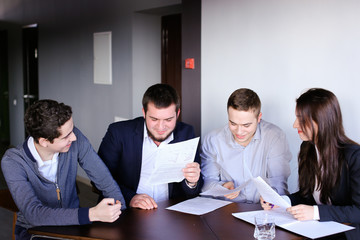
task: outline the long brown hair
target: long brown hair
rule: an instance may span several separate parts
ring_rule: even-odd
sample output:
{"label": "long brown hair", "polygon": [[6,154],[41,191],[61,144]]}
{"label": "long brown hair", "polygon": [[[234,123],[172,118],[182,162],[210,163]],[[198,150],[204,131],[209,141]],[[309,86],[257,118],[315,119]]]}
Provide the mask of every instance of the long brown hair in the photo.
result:
{"label": "long brown hair", "polygon": [[[298,116],[300,127],[303,129],[309,129],[312,136],[306,136],[312,140],[304,141],[301,145],[298,158],[299,164],[299,185],[300,193],[304,196],[309,196],[313,193],[315,185],[315,180],[317,180],[318,188],[316,189],[320,191],[320,201],[325,204],[329,203],[332,189],[338,184],[344,160],[343,148],[344,144],[357,144],[346,136],[344,131],[340,106],[336,97],[333,93],[327,90],[319,88],[312,88],[300,96],[296,101],[296,112]],[[316,131],[313,123],[317,124],[317,131]],[[318,155],[316,151],[317,147]]]}

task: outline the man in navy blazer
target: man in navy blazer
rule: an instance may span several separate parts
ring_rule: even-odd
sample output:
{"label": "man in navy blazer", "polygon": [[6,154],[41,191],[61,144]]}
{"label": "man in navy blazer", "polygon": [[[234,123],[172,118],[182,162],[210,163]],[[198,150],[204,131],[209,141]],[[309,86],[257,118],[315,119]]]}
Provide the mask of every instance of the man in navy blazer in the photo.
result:
{"label": "man in navy blazer", "polygon": [[162,144],[168,144],[175,143],[191,139],[195,137],[194,131],[193,127],[182,122],[176,122],[180,112],[180,100],[176,90],[166,84],[155,84],[147,89],[142,99],[143,109],[143,117],[139,117],[134,119],[110,124],[99,148],[99,155],[109,169],[113,177],[120,187],[125,199],[127,206],[145,209],[150,209],[157,208],[156,202],[173,198],[180,197],[190,198],[198,195],[203,184],[203,180],[200,173],[200,158],[197,151],[194,162],[187,164],[183,170],[184,180],[178,183],[174,183],[155,185],[150,185],[147,181],[150,176],[156,159],[153,157],[158,148]]}

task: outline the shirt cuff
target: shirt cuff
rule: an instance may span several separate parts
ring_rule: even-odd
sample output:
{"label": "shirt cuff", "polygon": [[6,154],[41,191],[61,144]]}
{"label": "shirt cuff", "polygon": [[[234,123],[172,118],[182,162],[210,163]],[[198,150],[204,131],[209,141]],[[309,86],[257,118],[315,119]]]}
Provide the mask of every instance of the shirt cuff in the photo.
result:
{"label": "shirt cuff", "polygon": [[314,213],[313,220],[320,220],[319,211],[318,206],[316,205],[313,206],[314,210]]}
{"label": "shirt cuff", "polygon": [[187,186],[191,189],[192,189],[196,188],[197,184],[197,181],[194,186],[190,186],[188,181],[187,180],[186,178],[185,181],[185,182]]}
{"label": "shirt cuff", "polygon": [[281,195],[281,196],[285,201],[291,205],[291,201],[289,197],[286,195]]}
{"label": "shirt cuff", "polygon": [[89,219],[89,208],[79,208],[78,211],[78,220],[80,225],[89,224],[92,222]]}

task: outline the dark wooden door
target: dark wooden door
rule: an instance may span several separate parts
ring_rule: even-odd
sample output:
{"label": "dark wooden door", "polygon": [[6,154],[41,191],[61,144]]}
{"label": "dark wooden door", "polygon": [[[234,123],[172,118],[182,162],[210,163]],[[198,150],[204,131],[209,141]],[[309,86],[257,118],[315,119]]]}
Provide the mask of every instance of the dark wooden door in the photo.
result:
{"label": "dark wooden door", "polygon": [[179,95],[182,100],[182,78],[181,74],[182,68],[181,55],[182,51],[181,40],[181,14],[177,14],[175,15],[162,16],[162,22],[161,26],[162,30],[162,42],[161,40],[162,48],[162,67],[161,82],[168,84],[175,88]]}
{"label": "dark wooden door", "polygon": [[22,32],[23,36],[23,59],[24,81],[24,102],[25,110],[34,102],[38,99],[38,30],[37,26],[32,26],[28,27],[24,27]]}
{"label": "dark wooden door", "polygon": [[[33,103],[38,100],[38,40],[38,29],[37,25],[31,25],[23,28],[22,32],[23,36],[23,61],[24,83],[23,81],[24,89],[24,111]],[[27,136],[26,131],[25,134]]]}
{"label": "dark wooden door", "polygon": [[0,138],[1,144],[8,145],[10,141],[10,136],[9,113],[9,103],[8,80],[8,40],[7,31],[3,30],[4,31],[0,31]]}

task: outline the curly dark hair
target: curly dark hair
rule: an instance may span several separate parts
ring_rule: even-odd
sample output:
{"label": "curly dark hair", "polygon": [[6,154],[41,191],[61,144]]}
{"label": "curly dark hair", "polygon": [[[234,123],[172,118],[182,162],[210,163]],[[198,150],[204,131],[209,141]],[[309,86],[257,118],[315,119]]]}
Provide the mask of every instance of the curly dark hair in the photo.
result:
{"label": "curly dark hair", "polygon": [[59,128],[67,122],[72,116],[72,111],[71,107],[63,103],[59,103],[56,101],[48,99],[43,99],[45,100],[40,100],[31,105],[27,110],[25,114],[24,121],[26,130],[29,135],[34,138],[34,141],[38,143],[39,138],[44,138],[48,140],[52,143],[54,139],[60,136]]}

